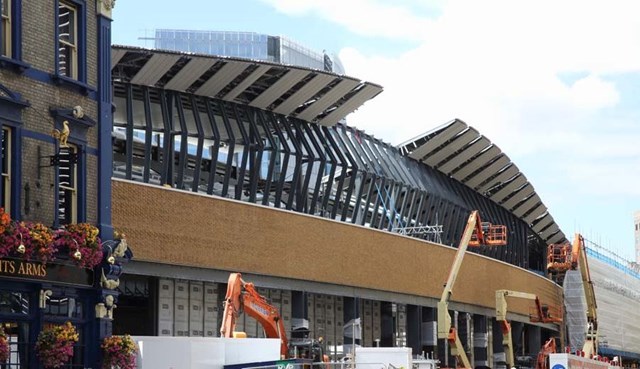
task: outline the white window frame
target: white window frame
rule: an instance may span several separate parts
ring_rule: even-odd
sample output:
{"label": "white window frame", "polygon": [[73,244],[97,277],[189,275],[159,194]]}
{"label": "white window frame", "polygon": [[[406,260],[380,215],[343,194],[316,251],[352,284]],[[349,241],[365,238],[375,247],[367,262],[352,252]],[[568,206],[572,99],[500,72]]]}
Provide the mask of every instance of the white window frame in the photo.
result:
{"label": "white window frame", "polygon": [[[70,162],[69,164],[72,169],[70,173],[71,183],[62,184],[60,174],[58,171],[58,200],[65,194],[70,192],[72,196],[69,196],[70,204],[65,204],[65,210],[69,210],[70,214],[65,213],[65,220],[64,224],[73,224],[77,223],[78,211],[78,191],[77,187],[78,183],[78,165]],[[78,155],[78,147],[72,144],[68,144],[70,155]],[[60,205],[58,202],[58,215],[60,215]]]}
{"label": "white window frame", "polygon": [[[3,165],[1,174],[3,183],[3,191],[4,207],[5,213],[11,214],[11,174],[12,152],[12,132],[11,128],[7,127],[2,127],[4,138],[6,141],[6,148],[4,151],[4,155],[6,156],[6,165]],[[5,158],[3,156],[3,162]]]}
{"label": "white window frame", "polygon": [[[58,4],[58,9],[57,13],[58,19],[58,28],[57,32],[58,40],[58,54],[57,67],[58,73],[67,77],[74,79],[78,79],[78,19],[78,8],[72,3],[60,0]],[[67,8],[73,20],[73,27],[69,28],[70,33],[68,33],[74,37],[70,37],[74,42],[70,42],[62,39],[62,35],[60,32],[60,17],[62,8]],[[66,52],[65,55],[65,73],[61,72],[62,68],[61,65],[63,56],[61,51],[68,48],[70,51],[70,60],[66,60]]]}
{"label": "white window frame", "polygon": [[0,50],[0,54],[5,57],[10,58],[12,57],[12,21],[11,17],[12,13],[12,0],[0,0],[2,3],[1,11],[2,10],[1,18],[2,46]]}

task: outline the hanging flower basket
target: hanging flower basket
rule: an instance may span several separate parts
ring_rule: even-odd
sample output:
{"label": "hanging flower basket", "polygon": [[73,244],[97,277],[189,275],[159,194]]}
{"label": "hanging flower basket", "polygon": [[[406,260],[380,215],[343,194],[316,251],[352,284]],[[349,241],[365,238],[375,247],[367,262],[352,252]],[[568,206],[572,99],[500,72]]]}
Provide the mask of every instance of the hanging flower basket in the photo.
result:
{"label": "hanging flower basket", "polygon": [[48,369],[59,368],[69,361],[73,356],[73,346],[78,341],[79,337],[75,328],[69,321],[62,325],[56,325],[48,327],[42,330],[38,336],[35,348],[37,355],[44,367]]}
{"label": "hanging flower basket", "polygon": [[10,349],[8,339],[2,327],[0,327],[0,364],[6,363],[9,357],[10,351]]}
{"label": "hanging flower basket", "polygon": [[78,266],[88,268],[93,268],[101,262],[103,256],[101,239],[98,236],[99,230],[93,225],[87,223],[68,224],[64,228],[56,231],[54,235],[54,242],[57,249],[67,251],[70,257]]}
{"label": "hanging flower basket", "polygon": [[128,335],[122,336],[112,336],[104,338],[102,345],[103,355],[103,360],[102,369],[136,369],[136,361],[137,347],[132,338]]}
{"label": "hanging flower basket", "polygon": [[25,226],[20,223],[12,222],[9,215],[5,212],[3,208],[0,208],[0,257],[11,256],[18,256],[28,258],[30,249],[30,238],[29,233]]}
{"label": "hanging flower basket", "polygon": [[40,262],[45,263],[55,260],[55,255],[58,250],[53,240],[53,232],[46,226],[40,223],[27,223],[22,225],[28,230],[29,246],[29,257]]}

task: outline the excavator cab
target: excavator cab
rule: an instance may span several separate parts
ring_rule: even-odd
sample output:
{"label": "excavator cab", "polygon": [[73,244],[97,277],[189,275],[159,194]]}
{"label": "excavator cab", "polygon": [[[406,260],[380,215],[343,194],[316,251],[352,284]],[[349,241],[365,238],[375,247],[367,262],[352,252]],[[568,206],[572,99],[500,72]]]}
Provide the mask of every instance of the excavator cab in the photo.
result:
{"label": "excavator cab", "polygon": [[[482,245],[493,246],[503,246],[507,244],[507,231],[506,226],[502,225],[494,225],[488,222],[482,222],[474,231],[469,242],[469,246],[478,247]],[[482,235],[477,234],[482,231]]]}
{"label": "excavator cab", "polygon": [[306,338],[302,339],[292,339],[289,343],[289,357],[293,358],[308,359],[313,363],[328,362],[329,358],[325,353],[321,338],[320,340]]}

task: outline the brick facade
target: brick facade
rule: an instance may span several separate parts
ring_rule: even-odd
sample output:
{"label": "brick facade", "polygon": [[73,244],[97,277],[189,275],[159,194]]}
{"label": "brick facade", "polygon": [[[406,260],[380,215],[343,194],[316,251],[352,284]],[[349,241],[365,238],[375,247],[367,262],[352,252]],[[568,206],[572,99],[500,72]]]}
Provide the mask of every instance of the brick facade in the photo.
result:
{"label": "brick facade", "polygon": [[[9,69],[0,69],[0,83],[11,91],[21,94],[22,99],[28,102],[29,106],[22,109],[22,137],[15,137],[22,145],[20,164],[22,173],[19,212],[13,212],[24,220],[40,221],[48,225],[54,224],[56,188],[56,168],[51,166],[42,166],[48,164],[47,156],[55,154],[56,144],[50,137],[53,129],[59,126],[62,119],[58,119],[57,125],[49,109],[70,109],[78,105],[82,107],[86,118],[97,122],[97,103],[96,98],[70,86],[56,84],[52,76],[56,69],[55,56],[56,40],[55,25],[57,10],[55,1],[22,1],[21,33],[22,43],[22,61],[30,66],[22,73]],[[69,138],[69,143],[81,145],[84,152],[82,156],[86,165],[86,192],[77,194],[86,197],[85,220],[95,224],[97,220],[97,167],[98,125],[88,128],[85,143]],[[94,1],[87,1],[83,6],[86,23],[86,84],[95,90],[97,82],[97,19]],[[39,149],[41,158],[37,158]],[[12,204],[13,208],[19,204]]]}

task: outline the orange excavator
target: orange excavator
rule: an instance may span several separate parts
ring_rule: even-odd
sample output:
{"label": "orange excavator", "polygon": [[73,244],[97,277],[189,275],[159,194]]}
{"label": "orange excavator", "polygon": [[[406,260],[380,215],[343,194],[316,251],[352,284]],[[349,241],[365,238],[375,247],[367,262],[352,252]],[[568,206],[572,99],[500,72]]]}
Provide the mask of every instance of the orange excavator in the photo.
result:
{"label": "orange excavator", "polygon": [[221,337],[232,338],[246,338],[245,332],[235,332],[236,320],[243,311],[258,321],[263,328],[267,338],[280,338],[281,345],[280,352],[283,359],[298,357],[308,358],[314,362],[329,362],[329,358],[325,353],[320,340],[301,340],[293,342],[288,341],[283,321],[277,308],[271,305],[266,298],[258,293],[253,283],[243,281],[241,273],[231,273],[228,280],[228,285],[224,303],[224,312],[220,331]]}
{"label": "orange excavator", "polygon": [[459,245],[440,300],[437,307],[438,319],[437,329],[438,333],[438,339],[445,339],[449,344],[451,355],[456,358],[456,368],[472,368],[471,364],[462,345],[456,329],[452,324],[452,319],[449,313],[449,302],[453,293],[453,288],[465,254],[468,247],[491,246],[503,246],[507,244],[507,238],[506,227],[502,225],[495,225],[481,222],[478,211],[474,210],[470,214]]}
{"label": "orange excavator", "polygon": [[289,355],[288,350],[288,341],[285,330],[283,321],[278,310],[269,303],[266,298],[260,295],[256,290],[254,284],[243,281],[240,273],[232,273],[229,277],[227,290],[225,298],[223,318],[220,331],[221,337],[232,338],[238,338],[243,337],[243,334],[234,331],[239,314],[243,311],[258,321],[263,328],[267,338],[279,338],[281,343],[281,356],[286,359]]}

